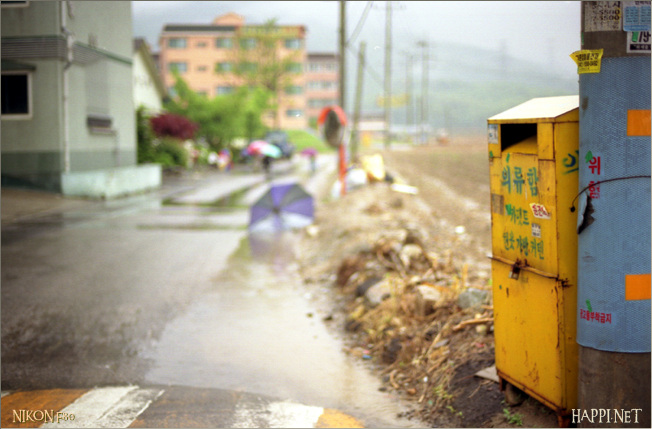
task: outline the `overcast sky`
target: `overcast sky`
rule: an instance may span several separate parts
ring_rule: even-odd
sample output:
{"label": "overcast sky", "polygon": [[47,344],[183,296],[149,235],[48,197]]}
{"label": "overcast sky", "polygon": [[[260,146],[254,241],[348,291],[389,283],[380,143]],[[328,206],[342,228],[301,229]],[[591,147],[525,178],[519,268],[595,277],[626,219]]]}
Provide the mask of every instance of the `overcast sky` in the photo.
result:
{"label": "overcast sky", "polygon": [[[406,51],[419,52],[415,44],[420,40],[427,40],[434,46],[447,43],[463,44],[496,50],[504,49],[509,56],[539,63],[543,67],[553,67],[557,73],[571,78],[576,72],[576,67],[569,55],[580,48],[580,1],[509,1],[505,2],[483,1],[394,1],[392,17],[392,41],[395,52]],[[307,48],[309,52],[337,52],[340,1],[132,1],[134,37],[145,37],[154,50],[158,51],[158,38],[164,25],[170,23],[208,24],[217,16],[231,11],[244,16],[246,23],[261,24],[272,18],[277,18],[280,25],[305,25],[307,29]],[[364,39],[369,55],[383,55],[385,35],[386,2],[374,1],[360,35],[352,42],[356,46]],[[368,1],[346,1],[347,39],[352,35],[363,14]]]}

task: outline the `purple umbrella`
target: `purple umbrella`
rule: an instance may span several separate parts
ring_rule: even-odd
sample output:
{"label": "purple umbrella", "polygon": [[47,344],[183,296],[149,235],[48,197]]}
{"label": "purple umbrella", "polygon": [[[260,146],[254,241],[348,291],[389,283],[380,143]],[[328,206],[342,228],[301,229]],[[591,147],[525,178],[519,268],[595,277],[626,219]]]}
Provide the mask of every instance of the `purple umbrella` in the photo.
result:
{"label": "purple umbrella", "polygon": [[302,155],[311,156],[315,156],[319,153],[318,152],[315,148],[311,147],[310,147],[303,149],[301,152]]}
{"label": "purple umbrella", "polygon": [[256,202],[251,206],[249,229],[250,232],[271,232],[304,227],[311,224],[314,218],[314,204],[312,196],[305,191],[300,185],[294,183],[286,184],[272,185],[268,191]]}

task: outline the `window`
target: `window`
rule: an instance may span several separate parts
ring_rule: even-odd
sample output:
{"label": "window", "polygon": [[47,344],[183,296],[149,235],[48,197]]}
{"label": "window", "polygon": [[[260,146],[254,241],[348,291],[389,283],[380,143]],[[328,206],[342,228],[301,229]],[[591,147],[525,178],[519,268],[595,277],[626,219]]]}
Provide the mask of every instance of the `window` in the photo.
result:
{"label": "window", "polygon": [[331,99],[312,99],[308,101],[308,104],[310,108],[319,108],[328,107],[326,106],[337,104],[337,100]]}
{"label": "window", "polygon": [[203,65],[197,67],[197,71],[202,72],[208,71],[207,70],[207,66]]}
{"label": "window", "polygon": [[221,62],[216,64],[216,71],[221,72],[229,72],[233,71],[233,64],[229,62]]}
{"label": "window", "polygon": [[250,73],[256,72],[258,68],[258,64],[251,62],[244,62],[240,64],[239,63],[239,68],[240,72],[252,72]]}
{"label": "window", "polygon": [[4,8],[26,7],[29,6],[29,1],[1,1],[1,7]]}
{"label": "window", "polygon": [[170,38],[168,41],[168,47],[173,48],[186,48],[187,44],[186,43],[186,39],[184,38]]}
{"label": "window", "polygon": [[321,65],[317,63],[310,63],[308,66],[309,71],[312,72],[319,72],[321,69]]}
{"label": "window", "polygon": [[187,70],[187,63],[185,62],[171,62],[168,64],[168,68],[170,72],[177,70],[180,73],[185,73]]}
{"label": "window", "polygon": [[207,43],[203,41],[199,42],[197,42],[196,47],[201,48],[203,48],[207,46]]}
{"label": "window", "polygon": [[229,94],[233,93],[234,89],[232,86],[218,86],[216,89],[216,94],[218,95],[222,95]]}
{"label": "window", "polygon": [[170,86],[167,91],[169,96],[172,98],[176,97],[177,96],[177,92],[176,91],[175,86]]}
{"label": "window", "polygon": [[32,105],[31,101],[32,95],[31,78],[31,74],[27,72],[11,72],[9,73],[2,73],[1,86],[2,103],[1,108],[1,112],[3,119],[31,119],[32,115]]}
{"label": "window", "polygon": [[301,86],[294,85],[290,85],[285,88],[285,93],[291,95],[295,95],[303,93],[303,87]]}
{"label": "window", "polygon": [[240,40],[240,47],[243,49],[247,50],[252,49],[256,47],[256,39],[252,38],[248,38]]}
{"label": "window", "polygon": [[302,44],[300,39],[286,39],[285,42],[285,47],[289,49],[301,49]]}
{"label": "window", "polygon": [[286,65],[286,71],[290,72],[291,73],[301,73],[302,69],[302,64],[300,63],[290,63]]}
{"label": "window", "polygon": [[233,44],[233,42],[231,38],[217,38],[215,44],[216,48],[232,48]]}
{"label": "window", "polygon": [[107,115],[97,114],[88,114],[87,117],[87,126],[91,132],[95,133],[106,134],[113,134],[116,132],[112,128],[112,117]]}
{"label": "window", "polygon": [[289,117],[302,117],[303,115],[303,111],[300,109],[287,109],[286,112],[286,116]]}
{"label": "window", "polygon": [[329,81],[312,81],[308,83],[308,88],[312,90],[337,90],[338,88],[338,84],[337,82]]}

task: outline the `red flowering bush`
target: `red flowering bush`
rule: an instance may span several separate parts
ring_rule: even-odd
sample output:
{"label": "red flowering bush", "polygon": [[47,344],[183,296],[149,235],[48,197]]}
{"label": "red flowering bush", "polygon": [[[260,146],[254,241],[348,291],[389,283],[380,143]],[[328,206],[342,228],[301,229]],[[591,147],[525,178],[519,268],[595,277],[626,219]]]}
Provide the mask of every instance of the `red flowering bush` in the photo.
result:
{"label": "red flowering bush", "polygon": [[170,113],[166,113],[157,116],[150,119],[151,126],[154,133],[157,137],[172,137],[182,140],[194,139],[193,138],[198,128],[198,125],[183,116]]}

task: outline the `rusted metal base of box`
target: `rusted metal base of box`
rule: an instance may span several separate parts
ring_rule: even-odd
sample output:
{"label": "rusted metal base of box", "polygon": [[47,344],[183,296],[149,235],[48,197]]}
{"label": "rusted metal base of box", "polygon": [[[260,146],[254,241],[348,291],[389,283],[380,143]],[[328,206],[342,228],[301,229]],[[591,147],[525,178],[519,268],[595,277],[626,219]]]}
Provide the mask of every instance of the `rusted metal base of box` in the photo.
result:
{"label": "rusted metal base of box", "polygon": [[500,382],[499,384],[501,392],[506,392],[509,384],[517,388],[529,396],[535,399],[555,412],[557,417],[558,428],[568,428],[571,424],[571,411],[560,409],[551,401],[527,388],[527,387],[513,380],[511,380],[498,370],[497,370]]}

